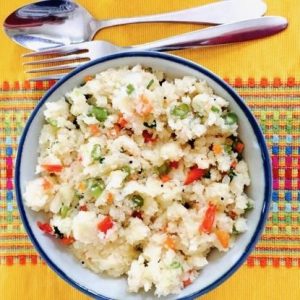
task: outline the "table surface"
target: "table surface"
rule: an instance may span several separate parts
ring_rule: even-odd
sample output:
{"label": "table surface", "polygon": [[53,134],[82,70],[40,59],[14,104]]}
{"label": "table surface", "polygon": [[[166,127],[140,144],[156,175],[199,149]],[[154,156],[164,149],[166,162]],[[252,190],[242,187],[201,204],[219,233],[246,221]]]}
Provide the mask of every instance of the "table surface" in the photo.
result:
{"label": "table surface", "polygon": [[[266,138],[273,164],[273,187],[272,204],[267,225],[259,243],[245,264],[226,282],[201,298],[205,300],[266,299],[300,299],[300,119],[300,83],[299,79],[300,45],[299,33],[300,23],[300,6],[298,0],[267,0],[268,8],[267,15],[281,15],[288,18],[289,26],[287,30],[275,36],[260,40],[226,46],[193,50],[175,51],[173,53],[192,60],[210,69],[228,81],[243,97],[259,121]],[[49,83],[29,84],[23,72],[20,55],[26,51],[9,40],[1,30],[0,65],[0,281],[1,299],[9,300],[16,299],[74,300],[89,299],[85,295],[72,288],[47,267],[34,250],[22,226],[17,209],[13,187],[13,166],[19,137],[30,112],[44,93],[49,87]],[[206,0],[174,0],[170,1],[160,0],[145,1],[137,0],[97,0],[81,0],[77,2],[85,6],[94,16],[100,19],[156,13],[186,8],[210,2]],[[183,24],[154,24],[150,26],[138,24],[105,29],[97,34],[96,39],[108,40],[119,45],[128,45],[141,43],[200,28],[204,26]],[[0,18],[2,22],[11,11],[30,1],[12,0],[1,3]]]}

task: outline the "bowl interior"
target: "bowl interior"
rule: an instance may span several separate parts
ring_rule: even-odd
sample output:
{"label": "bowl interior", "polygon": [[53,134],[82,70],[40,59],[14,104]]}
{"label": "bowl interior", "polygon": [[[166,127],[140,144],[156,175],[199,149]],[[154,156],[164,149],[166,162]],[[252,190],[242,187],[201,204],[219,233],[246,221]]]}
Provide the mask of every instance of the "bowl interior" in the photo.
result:
{"label": "bowl interior", "polygon": [[35,177],[35,167],[37,160],[38,139],[41,127],[44,121],[43,117],[44,105],[45,101],[55,101],[79,84],[86,75],[95,74],[109,68],[140,64],[160,70],[174,77],[179,77],[190,75],[206,80],[216,93],[229,101],[232,110],[236,112],[239,118],[239,134],[245,145],[244,157],[248,164],[252,182],[248,190],[249,196],[255,200],[255,208],[247,215],[249,230],[239,236],[235,245],[230,251],[224,254],[213,253],[209,258],[209,263],[194,283],[182,291],[180,295],[174,295],[160,299],[181,299],[195,294],[199,295],[206,292],[226,279],[246,258],[262,230],[268,207],[270,192],[270,182],[271,178],[269,160],[264,140],[258,126],[253,117],[241,99],[220,79],[205,69],[183,59],[164,54],[148,53],[132,53],[115,55],[91,63],[84,67],[73,72],[52,89],[48,93],[36,107],[28,122],[21,139],[16,166],[16,189],[19,207],[25,227],[36,247],[50,266],[61,276],[76,287],[90,294],[115,299],[153,299],[153,294],[142,294],[136,295],[127,293],[127,284],[124,278],[114,279],[96,274],[86,269],[67,251],[53,240],[43,235],[36,226],[36,221],[42,219],[42,214],[34,212],[23,206],[22,196],[26,183]]}

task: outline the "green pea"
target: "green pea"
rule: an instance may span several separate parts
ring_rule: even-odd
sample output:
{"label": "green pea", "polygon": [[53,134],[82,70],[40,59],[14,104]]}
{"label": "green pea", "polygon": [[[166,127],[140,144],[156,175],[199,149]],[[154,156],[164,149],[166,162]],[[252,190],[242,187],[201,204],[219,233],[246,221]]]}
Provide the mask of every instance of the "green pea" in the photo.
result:
{"label": "green pea", "polygon": [[175,269],[182,268],[182,266],[179,262],[175,261],[171,263],[170,266],[171,268]]}
{"label": "green pea", "polygon": [[56,120],[50,118],[49,117],[46,121],[52,126],[57,128],[58,127],[57,122]]}
{"label": "green pea", "polygon": [[188,104],[183,103],[181,104],[176,106],[171,110],[171,114],[182,119],[186,118],[190,110],[190,108]]}
{"label": "green pea", "polygon": [[161,176],[165,175],[169,173],[171,168],[170,167],[168,163],[165,163],[159,167],[157,167],[157,171],[159,175],[160,176]]}
{"label": "green pea", "polygon": [[93,106],[90,112],[92,116],[93,116],[100,122],[104,122],[107,118],[109,114],[107,109],[106,108]]}
{"label": "green pea", "polygon": [[220,109],[218,107],[214,106],[212,106],[211,110],[216,113],[219,113],[220,111]]}
{"label": "green pea", "polygon": [[135,207],[139,208],[143,206],[144,204],[144,199],[139,195],[134,195],[131,199]]}
{"label": "green pea", "polygon": [[101,149],[100,145],[96,144],[93,147],[91,154],[92,158],[94,161],[99,160],[102,158],[101,155]]}
{"label": "green pea", "polygon": [[247,206],[244,211],[247,212],[253,209],[254,207],[253,203],[250,201],[248,201],[247,204]]}
{"label": "green pea", "polygon": [[66,206],[62,206],[60,209],[59,213],[62,218],[68,217],[67,216],[70,210],[70,208]]}
{"label": "green pea", "polygon": [[225,144],[224,147],[225,152],[229,154],[233,153],[232,152],[232,146],[227,144]]}
{"label": "green pea", "polygon": [[88,188],[90,192],[93,197],[98,198],[102,193],[105,188],[105,187],[104,183],[102,179],[90,179],[88,182]]}
{"label": "green pea", "polygon": [[128,84],[127,87],[127,94],[130,95],[132,94],[135,89],[133,85],[132,84]]}
{"label": "green pea", "polygon": [[121,169],[121,170],[127,173],[126,179],[127,178],[130,176],[131,172],[131,167],[127,165],[123,166]]}
{"label": "green pea", "polygon": [[230,112],[226,115],[225,116],[225,123],[229,125],[232,125],[237,123],[238,122],[238,118],[236,114],[232,112]]}
{"label": "green pea", "polygon": [[237,230],[235,226],[236,225],[233,225],[232,234],[235,235],[239,234],[241,232],[237,231]]}

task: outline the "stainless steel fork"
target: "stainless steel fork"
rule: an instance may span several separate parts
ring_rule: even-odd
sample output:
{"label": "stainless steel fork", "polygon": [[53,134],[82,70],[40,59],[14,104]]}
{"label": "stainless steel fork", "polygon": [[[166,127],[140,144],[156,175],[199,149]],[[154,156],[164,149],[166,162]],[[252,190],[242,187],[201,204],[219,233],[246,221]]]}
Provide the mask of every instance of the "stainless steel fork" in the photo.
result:
{"label": "stainless steel fork", "polygon": [[[269,16],[226,24],[195,31],[144,44],[127,47],[120,47],[105,41],[94,41],[37,52],[33,52],[23,55],[23,57],[53,56],[50,58],[46,58],[29,62],[25,62],[24,65],[34,66],[35,69],[27,70],[26,73],[35,73],[59,71],[64,71],[73,69],[83,64],[88,60],[92,60],[107,55],[123,51],[139,51],[143,50],[162,51],[174,50],[204,46],[218,45],[245,41],[265,37],[281,31],[287,27],[288,23],[286,19],[282,17],[271,17]],[[60,73],[58,74],[51,74],[40,77],[31,78],[32,81],[49,80],[57,80],[68,73]],[[54,63],[61,63],[58,65],[36,68],[39,65],[51,64]],[[58,57],[53,57],[55,55]]]}

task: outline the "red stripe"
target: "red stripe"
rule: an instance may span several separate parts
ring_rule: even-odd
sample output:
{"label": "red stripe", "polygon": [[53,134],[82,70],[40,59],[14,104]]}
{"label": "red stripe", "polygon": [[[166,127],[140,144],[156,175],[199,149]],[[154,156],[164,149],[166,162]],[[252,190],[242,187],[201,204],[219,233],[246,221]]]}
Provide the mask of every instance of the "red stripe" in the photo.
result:
{"label": "red stripe", "polygon": [[273,86],[276,87],[280,87],[282,84],[281,79],[277,77],[275,77],[273,81]]}
{"label": "red stripe", "polygon": [[261,267],[266,267],[267,265],[267,258],[260,258],[259,262]]}
{"label": "red stripe", "polygon": [[13,256],[7,256],[6,259],[6,264],[9,265],[13,265]]}
{"label": "red stripe", "polygon": [[261,78],[260,86],[263,87],[267,87],[269,84],[268,79],[266,78]]}
{"label": "red stripe", "polygon": [[37,259],[39,258],[35,255],[31,255],[31,263],[33,264],[37,264]]}
{"label": "red stripe", "polygon": [[280,259],[278,258],[273,258],[272,261],[274,267],[278,268],[280,265]]}
{"label": "red stripe", "polygon": [[6,171],[6,178],[12,178],[13,176],[13,169],[11,168],[7,168]]}
{"label": "red stripe", "polygon": [[26,263],[26,256],[24,255],[20,255],[19,258],[19,262],[21,265],[25,265]]}
{"label": "red stripe", "polygon": [[250,256],[247,260],[247,264],[249,267],[253,267],[254,265],[254,258]]}
{"label": "red stripe", "polygon": [[285,260],[285,264],[287,268],[291,268],[292,266],[292,258],[286,257]]}
{"label": "red stripe", "polygon": [[287,168],[286,170],[285,168],[285,178],[289,180],[293,179],[292,178],[292,169],[291,168]]}

